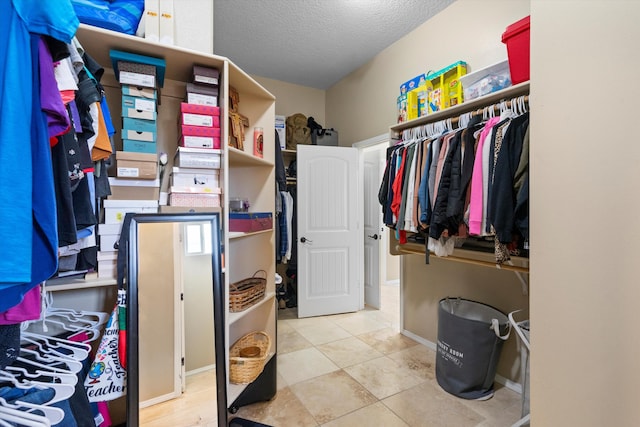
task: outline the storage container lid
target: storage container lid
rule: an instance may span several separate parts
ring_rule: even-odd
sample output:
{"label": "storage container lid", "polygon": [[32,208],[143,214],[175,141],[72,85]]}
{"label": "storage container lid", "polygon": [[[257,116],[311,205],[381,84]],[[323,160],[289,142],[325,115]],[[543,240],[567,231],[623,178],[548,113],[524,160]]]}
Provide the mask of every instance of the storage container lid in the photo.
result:
{"label": "storage container lid", "polygon": [[523,18],[508,26],[506,30],[502,36],[502,42],[504,43],[510,38],[524,31],[529,30],[530,26],[530,15]]}

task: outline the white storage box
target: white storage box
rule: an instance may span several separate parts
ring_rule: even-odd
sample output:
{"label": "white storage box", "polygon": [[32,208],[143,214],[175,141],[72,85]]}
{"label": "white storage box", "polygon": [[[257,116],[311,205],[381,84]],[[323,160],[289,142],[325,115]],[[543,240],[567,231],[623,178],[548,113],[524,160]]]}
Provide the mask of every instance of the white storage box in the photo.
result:
{"label": "white storage box", "polygon": [[100,241],[100,251],[105,252],[116,252],[115,244],[119,239],[122,223],[116,223],[114,224],[98,224],[98,233]]}
{"label": "white storage box", "polygon": [[508,60],[505,60],[463,76],[459,77],[463,87],[465,102],[505,88],[511,86],[510,74]]}
{"label": "white storage box", "polygon": [[171,176],[171,186],[187,187],[192,186],[210,188],[220,188],[219,169],[195,169],[174,167]]}
{"label": "white storage box", "polygon": [[110,177],[108,178],[112,194],[108,199],[127,200],[158,200],[159,196],[160,184],[160,179],[150,180],[139,180],[115,178]]}
{"label": "white storage box", "polygon": [[105,214],[104,215],[104,224],[114,224],[122,222],[126,213],[132,212],[133,213],[157,213],[158,209],[158,200],[104,200],[103,202]]}
{"label": "white storage box", "polygon": [[220,150],[216,149],[198,148],[178,147],[175,157],[174,165],[178,167],[213,169],[219,169],[221,165],[221,154]]}
{"label": "white storage box", "polygon": [[106,252],[100,251],[97,253],[98,269],[98,278],[117,278],[117,252]]}

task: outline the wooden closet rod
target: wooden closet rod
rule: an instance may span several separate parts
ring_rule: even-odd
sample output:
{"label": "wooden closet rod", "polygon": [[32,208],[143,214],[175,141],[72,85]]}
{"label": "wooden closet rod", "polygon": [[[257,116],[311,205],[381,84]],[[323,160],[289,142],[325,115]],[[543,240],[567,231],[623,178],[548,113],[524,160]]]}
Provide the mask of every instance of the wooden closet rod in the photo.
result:
{"label": "wooden closet rod", "polygon": [[[451,255],[453,256],[440,257],[436,257],[437,259],[453,261],[465,263],[478,266],[489,267],[501,270],[513,271],[523,273],[529,273],[529,269],[527,267],[523,267],[512,265],[500,265],[487,261],[477,260]],[[426,253],[423,251],[406,248],[404,248],[400,245],[396,245],[396,250],[403,253],[412,254],[424,255]]]}

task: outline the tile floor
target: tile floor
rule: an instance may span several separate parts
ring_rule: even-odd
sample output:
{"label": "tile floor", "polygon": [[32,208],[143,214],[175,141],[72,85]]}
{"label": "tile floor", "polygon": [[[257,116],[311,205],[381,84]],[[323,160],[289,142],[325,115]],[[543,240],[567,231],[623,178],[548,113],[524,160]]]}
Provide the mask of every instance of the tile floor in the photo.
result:
{"label": "tile floor", "polygon": [[457,398],[443,391],[435,380],[435,352],[399,333],[399,295],[397,286],[382,286],[382,306],[380,310],[368,309],[355,313],[302,319],[297,318],[295,309],[280,310],[278,322],[278,393],[272,401],[253,404],[241,408],[236,415],[276,427],[305,426],[342,427],[363,426],[374,427],[417,426],[493,427],[510,426],[520,418],[521,400],[519,394],[497,384],[494,397],[486,401],[469,401]]}

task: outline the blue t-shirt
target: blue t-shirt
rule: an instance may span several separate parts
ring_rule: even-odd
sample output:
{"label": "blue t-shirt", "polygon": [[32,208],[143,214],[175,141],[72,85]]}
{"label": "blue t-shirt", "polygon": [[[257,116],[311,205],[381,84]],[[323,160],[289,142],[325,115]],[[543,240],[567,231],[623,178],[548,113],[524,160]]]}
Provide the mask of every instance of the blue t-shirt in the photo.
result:
{"label": "blue t-shirt", "polygon": [[48,35],[67,43],[71,41],[79,24],[70,1],[43,2],[39,0],[0,0],[0,40],[0,103],[0,184],[3,190],[3,202],[0,206],[0,234],[3,240],[0,251],[0,311],[4,311],[20,302],[24,293],[54,273],[57,266],[57,232],[55,226],[55,199],[52,193],[53,187],[50,158],[47,154],[49,145],[45,117],[40,109],[39,77],[37,73],[37,50],[34,58],[34,34]]}

